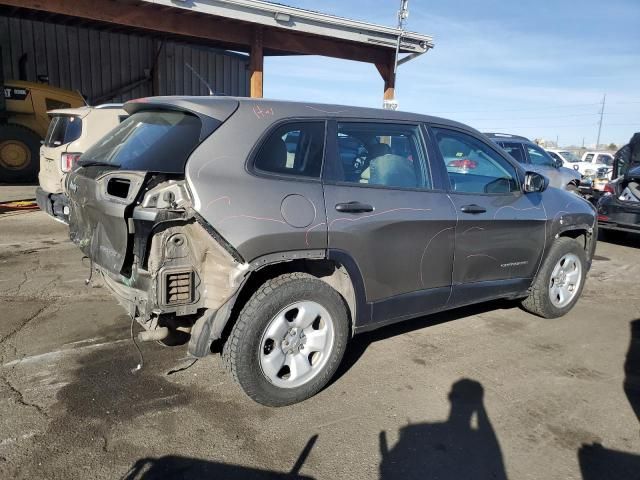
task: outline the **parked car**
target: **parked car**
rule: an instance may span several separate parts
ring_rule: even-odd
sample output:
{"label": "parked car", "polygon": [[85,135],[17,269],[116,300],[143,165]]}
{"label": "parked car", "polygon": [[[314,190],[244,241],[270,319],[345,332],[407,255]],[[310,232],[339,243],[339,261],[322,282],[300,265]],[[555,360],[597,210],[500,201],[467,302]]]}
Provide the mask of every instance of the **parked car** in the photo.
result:
{"label": "parked car", "polygon": [[68,204],[66,195],[63,190],[65,177],[76,165],[80,155],[110,130],[116,126],[128,115],[122,108],[122,104],[107,104],[95,107],[83,107],[68,109],[59,109],[48,112],[51,119],[47,133],[40,149],[39,186],[36,190],[36,199],[39,207],[55,219],[66,223],[68,219]]}
{"label": "parked car", "polygon": [[39,163],[37,159],[41,141],[45,137],[50,121],[46,111],[61,108],[81,107],[85,103],[83,97],[77,92],[54,87],[43,83],[29,82],[14,80],[4,80],[0,71],[0,86],[3,90],[0,94],[0,182],[31,182],[36,180],[38,172]]}
{"label": "parked car", "polygon": [[[580,197],[559,189],[547,189],[548,178],[526,169],[476,130],[453,121],[396,111],[225,97],[154,97],[126,103],[124,109],[132,115],[87,151],[65,181],[70,200],[70,234],[129,313],[146,329],[137,338],[172,343],[181,336],[188,338],[188,352],[197,358],[209,354],[214,340],[221,347],[224,364],[249,397],[265,405],[280,406],[302,401],[322,389],[335,373],[352,335],[438,311],[498,298],[520,299],[525,309],[547,319],[562,316],[576,304],[593,258],[597,229],[594,207]],[[448,156],[476,161],[476,170],[464,173],[447,168]],[[364,183],[362,166],[370,171]],[[285,144],[296,137],[296,147]]]}
{"label": "parked car", "polygon": [[543,149],[525,137],[501,133],[485,133],[489,138],[499,145],[517,161],[523,165],[526,169],[537,172],[545,176],[549,179],[550,186],[557,188],[561,188],[575,193],[579,192],[581,177],[579,173],[572,169],[563,167],[561,162],[555,160]]}
{"label": "parked car", "polygon": [[620,149],[616,155],[616,161],[614,162],[612,175],[614,179],[606,186],[606,194],[599,199],[597,206],[599,226],[603,229],[603,233],[611,237],[623,233],[640,233],[640,133],[636,133],[629,144]]}
{"label": "parked car", "polygon": [[558,149],[548,149],[547,147],[546,151],[551,157],[562,162],[562,166],[569,168],[574,168],[574,164],[575,164],[581,161],[581,159],[571,151]]}

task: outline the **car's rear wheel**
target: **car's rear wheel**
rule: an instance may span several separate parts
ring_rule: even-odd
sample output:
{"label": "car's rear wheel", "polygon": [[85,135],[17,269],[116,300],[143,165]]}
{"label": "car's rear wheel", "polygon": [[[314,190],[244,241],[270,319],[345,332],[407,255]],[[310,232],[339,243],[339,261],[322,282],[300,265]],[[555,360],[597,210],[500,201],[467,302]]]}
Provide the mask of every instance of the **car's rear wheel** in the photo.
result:
{"label": "car's rear wheel", "polygon": [[227,368],[248,396],[260,404],[271,406],[283,406],[299,402],[312,396],[324,387],[334,374],[343,356],[349,335],[349,326],[347,308],[341,296],[327,284],[310,275],[302,273],[292,273],[280,276],[266,282],[253,295],[244,307],[223,348],[223,360]]}
{"label": "car's rear wheel", "polygon": [[555,318],[565,315],[577,302],[583,288],[587,270],[586,255],[582,246],[577,240],[566,237],[561,237],[554,242],[532,286],[530,295],[522,301],[522,305],[525,310],[545,318]]}

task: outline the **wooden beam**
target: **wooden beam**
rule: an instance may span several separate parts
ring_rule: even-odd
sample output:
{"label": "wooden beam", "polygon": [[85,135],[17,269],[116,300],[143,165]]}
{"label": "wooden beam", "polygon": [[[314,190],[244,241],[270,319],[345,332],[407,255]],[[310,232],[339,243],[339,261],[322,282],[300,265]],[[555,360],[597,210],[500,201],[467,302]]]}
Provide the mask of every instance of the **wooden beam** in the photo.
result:
{"label": "wooden beam", "polygon": [[386,62],[382,63],[375,63],[376,67],[384,82],[384,87],[383,100],[391,100],[395,98],[395,85],[396,75],[394,71],[395,57],[395,53],[387,54]]}
{"label": "wooden beam", "polygon": [[263,44],[263,32],[261,27],[254,27],[253,37],[251,47],[249,67],[250,69],[250,97],[255,98],[262,98],[263,96]]}
{"label": "wooden beam", "polygon": [[8,5],[103,22],[154,31],[201,38],[212,41],[220,42],[227,45],[239,45],[250,46],[252,30],[248,25],[239,22],[232,24],[223,21],[219,18],[207,15],[185,15],[181,9],[172,9],[173,12],[160,10],[154,6],[144,6],[110,0],[79,1],[75,0],[0,0],[0,4]]}
{"label": "wooden beam", "polygon": [[265,49],[280,52],[289,52],[307,55],[316,55],[372,63],[384,63],[388,56],[387,49],[377,48],[345,41],[318,36],[303,34],[289,30],[265,29],[263,43]]}

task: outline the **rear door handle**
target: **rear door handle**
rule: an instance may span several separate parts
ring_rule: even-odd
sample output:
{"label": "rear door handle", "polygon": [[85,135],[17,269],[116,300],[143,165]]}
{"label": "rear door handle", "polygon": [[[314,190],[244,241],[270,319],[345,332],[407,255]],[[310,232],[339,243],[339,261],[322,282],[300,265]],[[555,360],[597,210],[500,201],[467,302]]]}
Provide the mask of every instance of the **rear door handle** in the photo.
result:
{"label": "rear door handle", "polygon": [[374,207],[371,205],[355,201],[344,203],[339,203],[335,205],[335,210],[341,212],[355,213],[370,212],[374,211]]}
{"label": "rear door handle", "polygon": [[484,213],[486,212],[486,208],[480,206],[475,204],[470,204],[472,205],[466,205],[461,207],[461,211],[465,213],[474,214]]}

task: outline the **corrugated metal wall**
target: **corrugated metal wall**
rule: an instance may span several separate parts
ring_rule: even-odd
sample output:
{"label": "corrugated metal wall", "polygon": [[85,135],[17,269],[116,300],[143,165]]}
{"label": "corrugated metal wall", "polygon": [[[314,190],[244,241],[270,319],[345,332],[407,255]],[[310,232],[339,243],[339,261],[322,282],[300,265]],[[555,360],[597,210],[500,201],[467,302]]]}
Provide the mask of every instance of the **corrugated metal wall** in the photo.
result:
{"label": "corrugated metal wall", "polygon": [[[191,65],[211,86],[216,93],[243,96],[249,96],[248,56],[172,41],[162,41],[159,37],[117,32],[29,19],[0,16],[0,44],[5,79],[19,79],[21,58],[26,81],[37,81],[39,76],[48,76],[49,84],[67,89],[78,90],[92,101],[99,99],[112,102],[120,102],[153,94],[150,73],[157,55],[158,80],[156,95],[208,95],[208,89],[185,64]],[[147,79],[132,89],[108,99],[103,97],[125,86]]]}

